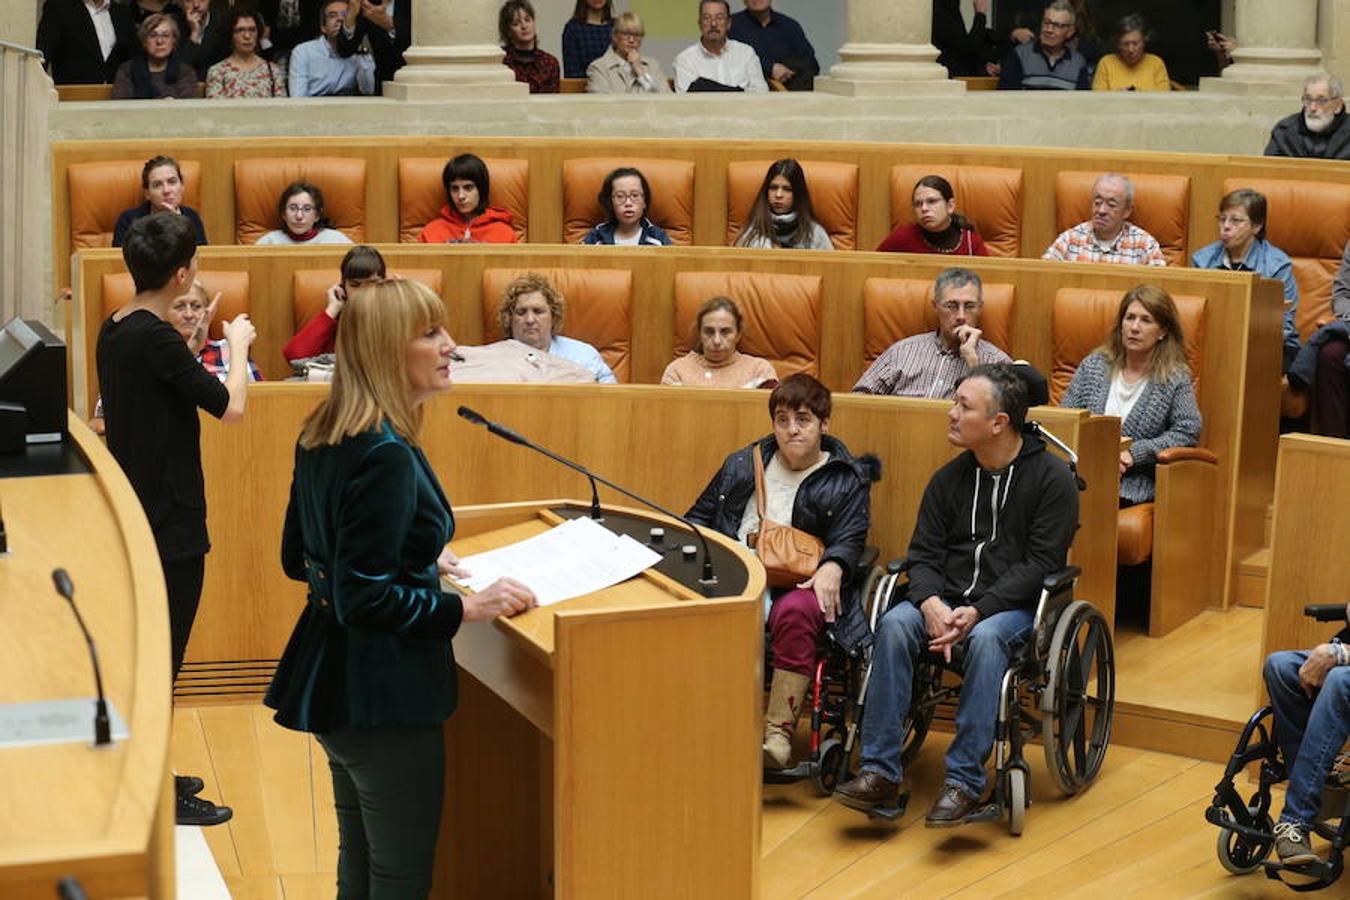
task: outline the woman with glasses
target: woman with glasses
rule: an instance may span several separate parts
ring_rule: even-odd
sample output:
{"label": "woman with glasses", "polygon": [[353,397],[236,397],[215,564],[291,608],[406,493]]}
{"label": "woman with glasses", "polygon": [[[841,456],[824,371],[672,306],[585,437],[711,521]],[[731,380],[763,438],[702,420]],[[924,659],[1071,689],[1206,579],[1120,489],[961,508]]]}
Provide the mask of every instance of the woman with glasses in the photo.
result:
{"label": "woman with glasses", "polygon": [[651,191],[645,176],[636,168],[624,167],[612,171],[605,179],[598,196],[598,202],[607,215],[607,219],[593,227],[580,243],[594,245],[672,245],[672,241],[663,229],[650,221],[646,214],[650,205]]}
{"label": "woman with glasses", "polygon": [[258,53],[263,25],[259,14],[246,7],[236,7],[229,15],[226,27],[232,42],[232,53],[225,59],[211,66],[207,74],[206,98],[264,98],[286,96],[287,77],[282,67],[262,58]]}
{"label": "woman with glasses", "polygon": [[670,93],[670,86],[657,61],[641,55],[640,50],[645,32],[641,17],[632,12],[624,12],[614,22],[610,45],[604,53],[589,64],[586,70],[587,92],[617,94]]}
{"label": "woman with glasses", "polygon": [[[605,53],[611,41],[611,32],[617,25],[612,12],[612,0],[576,0],[572,16],[565,25],[562,33],[563,75],[567,78],[589,77],[588,66]],[[641,31],[640,19],[637,30]]]}
{"label": "woman with glasses", "polygon": [[982,256],[989,255],[983,240],[966,218],[956,212],[953,188],[947,180],[936,174],[922,177],[914,186],[911,200],[915,222],[898,227],[875,249],[879,252],[896,252]]}
{"label": "woman with glasses", "polygon": [[197,94],[196,72],[191,66],[181,62],[176,53],[180,27],[172,15],[156,13],[146,17],[136,31],[143,49],[143,54],[123,63],[116,72],[111,98],[115,100],[130,99],[194,98]]}
{"label": "woman with glasses", "polygon": [[297,181],[290,184],[282,193],[278,203],[277,211],[284,227],[268,232],[257,241],[258,246],[308,244],[352,244],[351,239],[341,232],[330,227],[325,214],[323,194],[317,185],[304,181]]}

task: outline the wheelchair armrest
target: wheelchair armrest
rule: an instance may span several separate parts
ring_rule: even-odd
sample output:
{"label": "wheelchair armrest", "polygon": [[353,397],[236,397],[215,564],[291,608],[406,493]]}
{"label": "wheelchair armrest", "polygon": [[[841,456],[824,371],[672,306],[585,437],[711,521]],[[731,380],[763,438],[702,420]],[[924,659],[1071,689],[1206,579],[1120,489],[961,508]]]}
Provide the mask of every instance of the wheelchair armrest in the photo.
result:
{"label": "wheelchair armrest", "polygon": [[1061,570],[1046,577],[1043,582],[1043,589],[1049,593],[1053,594],[1081,576],[1081,567],[1070,565]]}
{"label": "wheelchair armrest", "polygon": [[1217,465],[1218,459],[1216,454],[1204,448],[1196,447],[1172,447],[1158,452],[1155,459],[1159,465],[1163,465],[1175,462],[1188,461],[1197,461]]}
{"label": "wheelchair armrest", "polygon": [[1342,604],[1309,604],[1304,607],[1304,615],[1320,622],[1329,622],[1340,621],[1346,617],[1346,606]]}
{"label": "wheelchair armrest", "polygon": [[911,567],[911,561],[906,557],[900,557],[892,560],[887,564],[886,568],[887,574],[896,575],[906,571]]}

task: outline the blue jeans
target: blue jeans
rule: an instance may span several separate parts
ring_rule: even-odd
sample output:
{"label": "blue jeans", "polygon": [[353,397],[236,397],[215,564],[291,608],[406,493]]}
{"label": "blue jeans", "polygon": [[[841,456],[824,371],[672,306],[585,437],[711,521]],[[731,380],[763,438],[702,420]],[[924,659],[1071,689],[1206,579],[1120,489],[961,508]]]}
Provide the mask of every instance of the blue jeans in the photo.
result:
{"label": "blue jeans", "polygon": [[1280,747],[1289,776],[1284,807],[1279,820],[1295,822],[1306,826],[1312,823],[1320,809],[1323,786],[1334,762],[1350,731],[1350,667],[1337,667],[1330,669],[1322,686],[1311,699],[1303,692],[1297,673],[1309,655],[1302,651],[1281,651],[1272,654],[1266,659],[1263,675],[1274,710],[1276,740]]}
{"label": "blue jeans", "polygon": [[[993,746],[1001,684],[1012,654],[1029,638],[1034,619],[1033,610],[1019,609],[1001,612],[978,622],[968,635],[956,724],[956,734],[946,754],[946,782],[978,798],[984,794],[986,780],[984,764]],[[911,704],[915,663],[930,641],[921,612],[907,600],[890,609],[880,622],[873,652],[873,664],[865,702],[865,717],[862,729],[862,769],[875,772],[895,781],[901,780],[902,721]]]}

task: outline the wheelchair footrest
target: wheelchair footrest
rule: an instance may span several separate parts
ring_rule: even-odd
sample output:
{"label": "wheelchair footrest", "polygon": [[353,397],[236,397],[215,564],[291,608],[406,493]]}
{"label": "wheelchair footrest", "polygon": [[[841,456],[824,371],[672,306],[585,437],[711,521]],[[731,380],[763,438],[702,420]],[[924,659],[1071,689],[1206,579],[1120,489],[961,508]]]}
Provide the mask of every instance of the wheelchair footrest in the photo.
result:
{"label": "wheelchair footrest", "polygon": [[869,819],[883,819],[889,821],[894,821],[905,814],[910,797],[910,791],[904,791],[899,796],[895,806],[877,806],[865,811]]}

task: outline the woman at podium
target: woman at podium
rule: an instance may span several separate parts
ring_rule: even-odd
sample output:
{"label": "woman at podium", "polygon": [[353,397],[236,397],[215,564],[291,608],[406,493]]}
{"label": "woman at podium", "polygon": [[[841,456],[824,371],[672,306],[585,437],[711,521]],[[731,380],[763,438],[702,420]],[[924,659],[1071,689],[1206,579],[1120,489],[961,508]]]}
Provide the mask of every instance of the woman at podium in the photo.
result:
{"label": "woman at podium", "polygon": [[282,726],[314,733],[330,760],[340,840],[339,897],[425,896],[430,889],[443,794],[444,749],[443,724],[456,707],[457,687],[451,640],[461,623],[517,613],[534,606],[535,596],[521,583],[504,577],[476,595],[461,596],[440,589],[441,574],[463,574],[447,547],[454,525],[452,510],[417,440],[424,402],[450,389],[455,343],[444,328],[445,308],[437,296],[418,282],[395,280],[360,288],[348,300],[336,346],[336,364],[330,395],[305,422],[296,447],[293,479],[282,539],[282,564],[287,575],[308,585],[307,600],[265,699]]}

